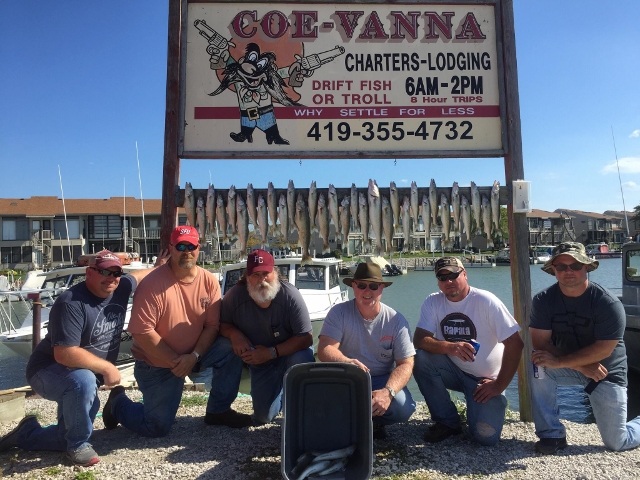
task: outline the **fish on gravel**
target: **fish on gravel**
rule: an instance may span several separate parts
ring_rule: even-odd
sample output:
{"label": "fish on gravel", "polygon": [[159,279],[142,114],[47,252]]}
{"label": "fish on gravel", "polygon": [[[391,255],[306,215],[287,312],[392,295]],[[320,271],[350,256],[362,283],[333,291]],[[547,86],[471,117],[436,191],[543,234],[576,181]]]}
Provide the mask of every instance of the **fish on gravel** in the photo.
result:
{"label": "fish on gravel", "polygon": [[386,252],[389,253],[392,251],[392,242],[394,233],[393,224],[393,214],[391,206],[389,201],[385,195],[381,195],[382,212],[382,216],[383,230],[385,239],[386,247]]}
{"label": "fish on gravel", "polygon": [[452,242],[450,238],[450,225],[451,215],[449,201],[445,193],[441,193],[440,200],[440,217],[442,226],[442,230],[444,238],[443,245],[444,248],[449,248],[452,246]]}
{"label": "fish on gravel", "polygon": [[452,187],[451,196],[451,202],[453,217],[454,222],[453,227],[454,236],[459,236],[461,231],[460,220],[460,198],[459,187],[458,182],[454,182]]}
{"label": "fish on gravel", "polygon": [[359,197],[358,201],[359,205],[359,218],[360,230],[363,235],[363,250],[369,251],[371,247],[369,236],[370,225],[368,203],[366,196],[363,192],[359,192]]}
{"label": "fish on gravel", "polygon": [[225,244],[229,243],[227,232],[227,216],[224,201],[222,194],[218,194],[217,200],[216,211],[216,218],[218,222],[220,230],[221,230],[223,235],[222,239],[222,243]]}
{"label": "fish on gravel", "polygon": [[340,226],[339,207],[339,203],[336,190],[332,183],[329,185],[328,196],[329,212],[335,228],[336,240],[341,241]]}
{"label": "fish on gravel", "polygon": [[484,227],[484,233],[486,234],[487,242],[487,248],[491,250],[494,246],[491,230],[491,205],[489,199],[483,193],[481,203],[482,219]]}
{"label": "fish on gravel", "polygon": [[329,238],[329,211],[328,206],[323,193],[320,193],[318,199],[317,207],[317,211],[319,231],[321,237],[323,241],[323,248],[322,253],[330,253]]}
{"label": "fish on gravel", "polygon": [[368,185],[368,202],[370,223],[372,227],[374,236],[376,240],[376,251],[379,256],[383,253],[382,238],[382,208],[380,196],[378,188],[374,180],[370,179]]}
{"label": "fish on gravel", "polygon": [[196,220],[198,228],[199,239],[202,244],[205,240],[206,225],[205,204],[205,200],[201,197],[197,198],[196,216]]}
{"label": "fish on gravel", "polygon": [[475,223],[475,235],[482,235],[482,223],[481,202],[480,193],[475,183],[472,180],[471,185],[471,209]]}
{"label": "fish on gravel", "polygon": [[293,180],[289,180],[287,191],[287,209],[289,216],[289,220],[288,225],[289,223],[290,232],[293,232],[295,229],[295,205],[296,201],[295,192],[296,194]]}
{"label": "fish on gravel", "polygon": [[419,208],[418,188],[416,182],[412,181],[411,185],[410,194],[410,199],[411,213],[413,221],[414,228],[416,228],[418,224]]}
{"label": "fish on gravel", "polygon": [[237,221],[237,228],[240,245],[240,249],[239,260],[241,261],[247,258],[247,243],[249,236],[249,219],[247,206],[244,200],[240,194],[238,194],[236,199]]}
{"label": "fish on gravel", "polygon": [[302,250],[302,254],[301,265],[305,265],[311,262],[312,260],[309,250],[310,242],[310,220],[309,211],[302,194],[298,193],[295,209],[295,216],[296,226],[298,233],[298,243]]}
{"label": "fish on gravel", "polygon": [[461,195],[461,216],[465,234],[466,236],[466,241],[465,248],[472,248],[473,244],[471,239],[472,235],[471,224],[471,209],[468,201],[465,195]]}
{"label": "fish on gravel", "polygon": [[308,205],[310,220],[311,232],[317,232],[318,228],[316,224],[317,210],[317,199],[318,201],[316,182],[312,180],[309,190],[308,201]]}
{"label": "fish on gravel", "polygon": [[232,238],[237,238],[237,222],[236,199],[236,195],[235,186],[233,185],[228,189],[228,194],[227,209],[229,224],[231,231]]}
{"label": "fish on gravel", "polygon": [[353,227],[354,231],[360,231],[359,218],[359,205],[358,192],[355,183],[352,183],[350,194],[350,199],[351,217],[353,220]]}
{"label": "fish on gravel", "polygon": [[500,201],[499,197],[500,183],[496,180],[493,184],[491,191],[490,198],[492,217],[493,232],[498,238],[502,238],[502,233],[500,227]]}
{"label": "fish on gravel", "polygon": [[186,181],[185,188],[185,195],[183,207],[187,218],[188,225],[195,227],[196,225],[196,201],[191,183]]}
{"label": "fish on gravel", "polygon": [[409,196],[405,196],[403,201],[402,208],[402,227],[404,240],[403,251],[405,252],[409,251],[411,230],[411,219],[410,210],[411,208]]}
{"label": "fish on gravel", "polygon": [[258,195],[257,214],[258,222],[260,229],[262,247],[267,249],[268,245],[268,233],[269,229],[268,225],[268,210],[265,199],[261,193]]}
{"label": "fish on gravel", "polygon": [[351,219],[350,218],[350,196],[345,196],[341,203],[340,218],[341,230],[343,242],[347,242],[350,230]]}
{"label": "fish on gravel", "polygon": [[205,211],[208,224],[208,230],[211,235],[217,234],[216,219],[216,205],[215,192],[213,184],[209,184],[205,206]]}
{"label": "fish on gravel", "polygon": [[393,226],[394,232],[400,232],[401,228],[400,224],[401,222],[401,211],[399,195],[395,182],[391,180],[390,184],[390,188],[389,201],[390,202],[393,214]]}
{"label": "fish on gravel", "polygon": [[270,233],[275,237],[277,230],[277,217],[278,219],[277,205],[276,192],[272,182],[268,182],[267,199],[267,205],[269,214],[272,224]]}

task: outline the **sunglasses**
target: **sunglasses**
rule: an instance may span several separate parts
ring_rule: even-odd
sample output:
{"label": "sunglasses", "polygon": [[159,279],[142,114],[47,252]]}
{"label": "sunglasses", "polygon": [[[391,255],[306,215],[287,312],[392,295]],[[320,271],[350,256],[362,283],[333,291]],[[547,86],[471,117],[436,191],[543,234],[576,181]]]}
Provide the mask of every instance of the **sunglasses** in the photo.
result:
{"label": "sunglasses", "polygon": [[198,245],[189,244],[183,243],[181,243],[174,246],[177,251],[183,252],[187,250],[189,251],[193,251],[199,247]]}
{"label": "sunglasses", "polygon": [[569,269],[569,268],[574,271],[578,271],[582,269],[584,265],[584,264],[577,262],[573,263],[569,265],[565,264],[553,264],[553,268],[554,267],[556,271],[563,272]]}
{"label": "sunglasses", "polygon": [[356,283],[357,288],[361,290],[365,290],[368,288],[372,291],[377,291],[381,284],[375,283]]}
{"label": "sunglasses", "polygon": [[438,281],[445,282],[450,280],[452,281],[457,279],[461,273],[463,271],[458,271],[460,272],[453,272],[446,274],[437,274],[436,276],[438,280]]}
{"label": "sunglasses", "polygon": [[112,271],[107,269],[100,269],[95,267],[91,267],[92,270],[94,270],[104,277],[108,277],[111,276],[115,278],[120,278],[123,274],[124,273],[120,270],[116,271]]}

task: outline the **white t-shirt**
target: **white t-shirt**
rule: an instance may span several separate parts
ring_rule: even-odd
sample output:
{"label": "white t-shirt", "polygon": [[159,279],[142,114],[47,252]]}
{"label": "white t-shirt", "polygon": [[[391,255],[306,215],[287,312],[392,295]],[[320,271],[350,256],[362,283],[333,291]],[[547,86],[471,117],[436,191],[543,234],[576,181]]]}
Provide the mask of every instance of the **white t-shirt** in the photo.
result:
{"label": "white t-shirt", "polygon": [[479,343],[480,347],[474,362],[466,362],[455,356],[449,355],[450,359],[463,371],[476,377],[496,379],[500,370],[504,348],[501,342],[520,330],[519,325],[501,301],[493,293],[470,286],[469,294],[462,300],[458,302],[450,302],[442,292],[433,293],[427,297],[422,306],[420,319],[416,327],[433,333],[436,340],[444,340],[453,342],[466,341],[474,339]]}

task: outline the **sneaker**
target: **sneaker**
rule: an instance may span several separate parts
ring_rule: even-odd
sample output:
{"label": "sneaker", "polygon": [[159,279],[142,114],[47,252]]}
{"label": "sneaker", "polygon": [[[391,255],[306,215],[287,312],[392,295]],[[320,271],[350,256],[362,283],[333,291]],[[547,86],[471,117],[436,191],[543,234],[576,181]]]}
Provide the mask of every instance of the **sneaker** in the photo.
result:
{"label": "sneaker", "polygon": [[100,460],[97,454],[89,444],[76,450],[72,450],[67,452],[67,456],[74,464],[86,467],[91,466],[97,464]]}
{"label": "sneaker", "polygon": [[460,426],[453,428],[441,423],[437,422],[430,426],[424,434],[423,439],[428,443],[436,443],[440,442],[453,435],[457,435],[462,433],[462,429]]}
{"label": "sneaker", "polygon": [[373,429],[373,439],[376,440],[386,440],[387,438],[387,433],[384,425],[378,425],[374,424]]}
{"label": "sneaker", "polygon": [[234,428],[241,428],[253,425],[251,415],[243,414],[237,412],[232,409],[230,409],[225,412],[216,414],[212,413],[206,413],[204,420],[208,425],[222,425]]}
{"label": "sneaker", "polygon": [[122,394],[126,391],[123,386],[117,386],[112,389],[110,393],[107,401],[104,406],[102,414],[102,418],[106,429],[111,430],[115,429],[119,423],[115,416],[113,415],[112,410],[112,402],[118,395]]}
{"label": "sneaker", "polygon": [[535,451],[539,453],[547,455],[556,453],[559,450],[563,449],[567,447],[566,437],[559,438],[542,438],[537,442],[535,444]]}
{"label": "sneaker", "polygon": [[3,437],[0,440],[0,452],[4,452],[18,446],[17,443],[19,439],[20,433],[23,429],[33,424],[34,426],[39,425],[36,416],[30,415],[23,418],[16,427]]}

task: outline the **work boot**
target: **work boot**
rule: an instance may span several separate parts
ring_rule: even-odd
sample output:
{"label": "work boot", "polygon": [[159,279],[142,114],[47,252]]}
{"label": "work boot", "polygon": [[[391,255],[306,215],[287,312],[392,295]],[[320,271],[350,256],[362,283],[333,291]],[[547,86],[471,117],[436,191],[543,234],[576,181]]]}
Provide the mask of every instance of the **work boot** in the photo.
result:
{"label": "work boot", "polygon": [[289,140],[284,139],[280,136],[277,124],[264,131],[268,143],[270,146],[273,142],[277,145],[289,145]]}
{"label": "work boot", "polygon": [[231,132],[230,137],[236,142],[241,143],[247,140],[251,144],[253,140],[252,135],[254,129],[250,127],[241,126],[241,131],[238,133]]}
{"label": "work boot", "polygon": [[91,466],[97,464],[100,460],[97,454],[94,450],[89,444],[76,450],[72,450],[67,452],[67,456],[74,464],[86,467]]}
{"label": "work boot", "polygon": [[424,434],[423,439],[428,443],[436,443],[440,442],[453,435],[457,435],[463,432],[460,426],[453,428],[441,423],[437,422],[430,426]]}
{"label": "work boot", "polygon": [[113,401],[118,395],[122,394],[126,391],[123,386],[117,386],[112,389],[110,393],[107,401],[104,406],[102,414],[102,418],[106,429],[111,430],[115,429],[119,423],[115,416],[113,415],[112,411]]}
{"label": "work boot", "polygon": [[535,444],[535,451],[539,453],[547,455],[556,453],[559,450],[563,449],[567,447],[566,437],[559,438],[542,438],[537,442]]}
{"label": "work boot", "polygon": [[17,443],[19,439],[21,433],[25,428],[34,427],[39,425],[36,416],[30,415],[23,418],[13,430],[0,439],[0,452],[4,452],[18,446]]}
{"label": "work boot", "polygon": [[238,413],[232,409],[230,409],[225,412],[216,414],[212,413],[206,413],[204,420],[208,425],[222,425],[234,428],[241,428],[253,425],[252,419],[250,415]]}

